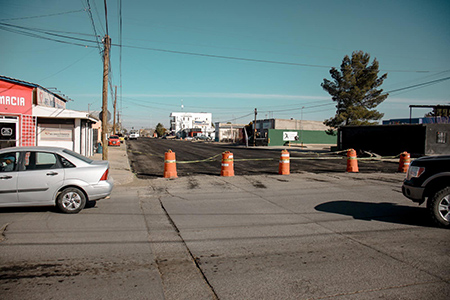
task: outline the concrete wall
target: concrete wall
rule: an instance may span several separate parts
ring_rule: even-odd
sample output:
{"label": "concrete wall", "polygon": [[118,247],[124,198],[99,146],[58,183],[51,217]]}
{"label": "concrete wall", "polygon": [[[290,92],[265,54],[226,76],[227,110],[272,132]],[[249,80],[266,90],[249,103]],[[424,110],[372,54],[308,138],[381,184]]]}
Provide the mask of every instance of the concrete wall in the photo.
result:
{"label": "concrete wall", "polygon": [[274,119],[275,123],[273,129],[294,129],[299,130],[301,129],[311,131],[325,131],[330,128],[325,125],[324,125],[322,121],[315,121],[301,120],[279,119]]}

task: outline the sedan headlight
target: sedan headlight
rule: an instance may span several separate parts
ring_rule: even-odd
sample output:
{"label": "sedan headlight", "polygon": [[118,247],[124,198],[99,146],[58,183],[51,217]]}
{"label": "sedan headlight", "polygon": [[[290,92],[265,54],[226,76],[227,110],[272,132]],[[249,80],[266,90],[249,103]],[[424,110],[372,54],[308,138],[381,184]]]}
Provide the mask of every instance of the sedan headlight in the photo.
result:
{"label": "sedan headlight", "polygon": [[425,169],[424,167],[412,166],[410,166],[408,170],[408,171],[406,179],[409,180],[413,178],[417,178],[418,177],[422,174],[424,173]]}

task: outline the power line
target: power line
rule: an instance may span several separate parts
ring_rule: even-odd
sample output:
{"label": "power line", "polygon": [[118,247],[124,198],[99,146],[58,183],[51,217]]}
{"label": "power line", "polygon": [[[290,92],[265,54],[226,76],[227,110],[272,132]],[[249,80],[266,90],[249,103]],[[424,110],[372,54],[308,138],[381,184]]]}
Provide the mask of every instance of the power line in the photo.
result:
{"label": "power line", "polygon": [[[146,50],[160,52],[168,53],[179,54],[194,56],[206,57],[223,59],[243,61],[276,64],[283,65],[300,66],[304,67],[325,68],[329,69],[334,67],[333,66],[319,65],[299,63],[287,62],[257,59],[227,56],[216,55],[201,53],[190,52],[173,50],[154,48],[138,46],[122,46],[129,48]],[[415,73],[428,73],[432,71],[427,70],[391,70],[381,69],[385,72],[392,72]],[[113,46],[117,46],[117,44],[112,44]]]}
{"label": "power line", "polygon": [[386,92],[388,93],[392,93],[405,90],[414,88],[424,86],[426,86],[439,83],[445,81],[450,80],[450,77],[447,77],[443,78],[427,82],[414,85],[409,86],[402,88],[397,89]]}
{"label": "power line", "polygon": [[[200,53],[189,52],[172,50],[146,47],[134,46],[125,45],[122,47],[152,51],[168,53],[179,54],[194,56],[206,57],[233,60],[253,62],[265,63],[285,65],[300,66],[306,67],[327,68],[332,68],[329,66],[319,65],[305,64],[301,63],[285,62],[277,61],[265,60],[246,58],[227,56],[216,55]],[[112,44],[116,47],[118,45]]]}
{"label": "power line", "polygon": [[418,78],[411,80],[404,81],[398,82],[394,84],[384,84],[384,85],[387,90],[389,86],[394,86],[392,85],[399,86],[404,86],[408,84],[414,84],[415,82],[419,82],[424,80],[429,79],[435,78],[442,74],[444,74],[450,72],[450,69],[449,69],[447,70],[446,70],[429,75]]}
{"label": "power line", "polygon": [[[33,31],[45,34],[56,37],[86,42],[90,43],[94,43],[96,42],[90,40],[73,37],[50,32],[40,29],[32,29],[16,25],[9,24],[1,22],[0,23],[1,29],[34,37],[50,40],[56,41],[57,42],[70,43],[65,41],[61,40],[54,39],[32,33]],[[72,43],[75,45],[86,47],[86,45],[84,44],[78,44]],[[29,32],[28,32],[24,30],[27,30],[32,32]]]}
{"label": "power line", "polygon": [[[0,23],[0,29],[14,33],[16,33],[31,37],[38,38],[42,39],[56,42],[60,43],[73,45],[85,47],[93,47],[88,45],[79,43],[71,42],[66,41],[57,39],[55,38],[51,38],[40,35],[33,33],[27,32],[17,29],[5,27]],[[92,41],[89,41],[85,40],[85,41],[90,42]],[[83,39],[79,39],[77,40],[81,40]]]}
{"label": "power line", "polygon": [[302,106],[294,108],[278,110],[262,111],[263,112],[283,112],[297,110],[304,108],[302,109],[307,109],[319,107],[333,105],[335,105],[335,103],[328,103],[324,104],[321,104],[309,106]]}
{"label": "power line", "polygon": [[[138,46],[118,44],[113,44],[112,42],[111,46],[122,47],[152,51],[167,53],[187,55],[193,56],[214,58],[241,61],[264,63],[305,67],[322,68],[332,68],[332,66],[310,64],[289,62],[257,59],[229,56],[215,55],[211,54],[191,52],[174,50],[155,48]],[[71,39],[82,41],[90,43],[95,43],[93,41],[55,34],[44,30],[38,29],[27,28],[19,26],[4,23],[0,23],[1,25],[13,27],[17,27],[21,28],[25,30],[36,31],[50,35],[58,36],[62,38]],[[393,72],[416,73],[426,73],[432,71],[426,70],[384,70],[382,71]]]}
{"label": "power line", "polygon": [[[77,32],[67,31],[54,30],[50,29],[43,29],[32,27],[27,27],[6,23],[0,22],[0,25],[2,25],[6,27],[16,28],[33,32],[33,31],[36,32],[43,33],[51,35],[49,34],[55,33],[53,34],[59,33],[70,34],[82,36],[87,36],[91,37],[93,35],[91,34],[81,33]],[[74,37],[66,35],[59,35],[62,37],[69,39]],[[85,41],[93,43],[93,41],[89,40]],[[96,37],[100,37],[97,34],[93,36]]]}
{"label": "power line", "polygon": [[5,21],[20,20],[37,18],[41,18],[46,17],[55,16],[74,13],[85,11],[86,10],[82,9],[80,10],[76,10],[64,12],[57,13],[44,15],[33,16],[16,18],[4,19],[0,19],[0,21]]}
{"label": "power line", "polygon": [[96,40],[97,46],[98,47],[100,56],[103,57],[102,53],[101,55],[102,50],[99,38],[99,36],[97,33],[97,32],[94,20],[93,18],[91,9],[89,0],[86,1],[88,9],[86,10],[90,19],[92,28],[94,32],[94,36]]}
{"label": "power line", "polygon": [[[97,8],[96,1],[93,1],[93,4],[94,10],[98,19],[100,26],[100,27],[102,30],[102,32],[106,33],[106,31],[103,26],[102,21],[102,19],[99,12],[99,9]],[[104,35],[103,33],[102,35]]]}
{"label": "power line", "polygon": [[39,80],[40,81],[42,81],[49,78],[54,76],[62,72],[79,62],[84,59],[92,53],[95,49],[92,50],[86,55],[72,63],[59,71],[53,74]]}
{"label": "power line", "polygon": [[[90,10],[89,8],[87,11],[91,19],[96,39],[95,41],[54,33],[50,31],[36,28],[31,28],[0,22],[0,29],[11,32],[28,36],[57,42],[67,44],[85,47],[93,47],[89,45],[66,41],[60,39],[52,38],[33,33],[33,31],[36,32],[49,35],[54,37],[72,40],[90,43],[97,43],[97,48],[99,48],[95,26]],[[234,57],[213,55],[170,50],[132,46],[126,46],[124,47],[165,52],[179,54],[192,55],[217,58],[238,60],[247,61],[268,63],[277,64],[284,64],[308,67],[329,67],[325,66],[283,62],[262,60]],[[388,91],[387,93],[394,93],[406,90],[419,88],[439,83],[450,79],[450,77],[443,78],[418,84],[412,85],[405,87]],[[120,42],[119,45],[112,44],[115,46],[123,47],[123,46]],[[448,70],[437,73],[439,74],[444,73],[448,71]],[[90,7],[89,0],[87,0],[88,8]],[[410,71],[413,72],[420,72],[418,71]]]}
{"label": "power line", "polygon": [[228,122],[230,122],[234,120],[242,119],[249,116],[253,115],[254,114],[253,112],[236,118],[232,118],[231,120],[222,121],[221,123]]}

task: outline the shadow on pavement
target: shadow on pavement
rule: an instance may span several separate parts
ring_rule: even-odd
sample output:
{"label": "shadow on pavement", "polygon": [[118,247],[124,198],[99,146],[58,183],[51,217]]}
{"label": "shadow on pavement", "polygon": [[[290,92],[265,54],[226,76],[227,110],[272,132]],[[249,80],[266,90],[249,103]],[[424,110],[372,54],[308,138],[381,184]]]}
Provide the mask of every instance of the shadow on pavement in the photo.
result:
{"label": "shadow on pavement", "polygon": [[[7,213],[36,212],[48,212],[64,214],[55,206],[31,206],[29,207],[8,207],[0,208],[0,214],[3,213]],[[85,206],[83,210],[86,209],[90,209],[95,207],[96,205],[96,201],[88,201]]]}
{"label": "shadow on pavement", "polygon": [[355,219],[370,221],[377,221],[400,224],[409,225],[429,227],[435,227],[429,218],[427,210],[425,207],[415,207],[398,205],[391,203],[370,203],[354,201],[339,200],[325,203],[316,206],[315,209],[322,212],[332,213],[351,216]]}

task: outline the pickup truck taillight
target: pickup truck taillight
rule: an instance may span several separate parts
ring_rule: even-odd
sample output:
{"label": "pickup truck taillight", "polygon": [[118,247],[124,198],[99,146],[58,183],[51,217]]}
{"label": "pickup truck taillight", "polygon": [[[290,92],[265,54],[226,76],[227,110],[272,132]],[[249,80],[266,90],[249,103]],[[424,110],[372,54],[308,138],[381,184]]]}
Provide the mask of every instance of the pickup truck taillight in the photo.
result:
{"label": "pickup truck taillight", "polygon": [[109,169],[109,167],[104,173],[100,179],[100,181],[103,181],[108,179]]}
{"label": "pickup truck taillight", "polygon": [[409,167],[406,179],[409,180],[413,178],[417,178],[418,177],[422,174],[424,173],[425,169],[424,167],[410,166],[410,169]]}

